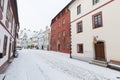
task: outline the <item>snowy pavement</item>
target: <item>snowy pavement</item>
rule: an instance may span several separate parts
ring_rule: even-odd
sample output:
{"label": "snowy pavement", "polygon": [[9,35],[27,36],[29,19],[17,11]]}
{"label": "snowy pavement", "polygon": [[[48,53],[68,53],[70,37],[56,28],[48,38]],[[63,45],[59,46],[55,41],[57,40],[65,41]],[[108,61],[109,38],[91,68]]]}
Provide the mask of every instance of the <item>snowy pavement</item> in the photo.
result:
{"label": "snowy pavement", "polygon": [[5,74],[6,74],[6,76],[5,80],[120,80],[120,79],[117,79],[117,77],[120,77],[120,72],[113,70],[107,68],[101,67],[84,62],[72,59],[70,59],[68,54],[64,54],[56,52],[43,51],[39,50],[21,50],[20,52],[19,50],[19,54],[18,58],[14,59],[14,60],[10,65],[8,69]]}

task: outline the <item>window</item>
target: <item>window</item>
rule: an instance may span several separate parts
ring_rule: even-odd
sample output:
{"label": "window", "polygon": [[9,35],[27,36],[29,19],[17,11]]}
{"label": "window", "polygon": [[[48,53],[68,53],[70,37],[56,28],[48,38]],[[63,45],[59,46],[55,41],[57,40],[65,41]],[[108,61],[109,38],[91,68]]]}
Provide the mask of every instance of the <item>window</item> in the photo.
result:
{"label": "window", "polygon": [[62,23],[65,24],[65,19],[64,20],[63,18]]}
{"label": "window", "polygon": [[58,27],[60,27],[60,21],[58,24]]}
{"label": "window", "polygon": [[103,23],[102,25],[102,12],[100,12],[94,15],[93,16],[93,28],[97,28],[102,27]]}
{"label": "window", "polygon": [[63,31],[63,37],[65,37],[65,31]]}
{"label": "window", "polygon": [[58,38],[60,38],[60,31],[58,34]]}
{"label": "window", "polygon": [[77,33],[79,33],[83,31],[82,21],[78,23],[77,24]]}
{"label": "window", "polygon": [[0,7],[3,11],[4,1],[4,0],[0,0]]}
{"label": "window", "polygon": [[11,17],[10,12],[10,3],[8,1],[7,10],[6,17],[9,22],[10,19],[10,15]]}
{"label": "window", "polygon": [[83,53],[83,44],[77,44],[77,53]]}
{"label": "window", "polygon": [[4,38],[4,42],[3,49],[3,55],[5,56],[6,55],[7,45],[7,40],[8,38],[5,34]]}
{"label": "window", "polygon": [[81,12],[81,5],[77,6],[77,14],[78,16]]}
{"label": "window", "polygon": [[100,1],[98,0],[93,0],[93,5],[94,5]]}

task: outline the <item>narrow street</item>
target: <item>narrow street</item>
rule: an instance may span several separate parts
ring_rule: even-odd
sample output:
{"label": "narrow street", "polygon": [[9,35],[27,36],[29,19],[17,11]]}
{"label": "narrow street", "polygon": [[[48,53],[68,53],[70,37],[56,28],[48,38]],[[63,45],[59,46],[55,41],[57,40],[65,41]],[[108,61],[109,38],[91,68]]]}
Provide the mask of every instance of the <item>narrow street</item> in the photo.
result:
{"label": "narrow street", "polygon": [[106,68],[101,67],[84,62],[78,61],[80,60],[70,59],[68,54],[64,54],[55,52],[42,51],[38,50],[21,50],[20,52],[19,50],[19,55],[17,59],[16,57],[12,63],[11,63],[6,72],[6,76],[5,80],[120,80],[120,79],[117,79],[117,77],[120,77],[120,72]]}

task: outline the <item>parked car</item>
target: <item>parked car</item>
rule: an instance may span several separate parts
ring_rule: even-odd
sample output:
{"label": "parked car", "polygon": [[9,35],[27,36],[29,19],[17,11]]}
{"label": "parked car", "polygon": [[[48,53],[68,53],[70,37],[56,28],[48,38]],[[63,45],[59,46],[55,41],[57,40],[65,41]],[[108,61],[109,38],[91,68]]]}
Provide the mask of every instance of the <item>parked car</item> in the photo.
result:
{"label": "parked car", "polygon": [[17,50],[22,50],[22,47],[21,46],[17,46],[16,49]]}
{"label": "parked car", "polygon": [[16,58],[18,57],[18,51],[16,51],[14,55],[13,54],[14,58]]}

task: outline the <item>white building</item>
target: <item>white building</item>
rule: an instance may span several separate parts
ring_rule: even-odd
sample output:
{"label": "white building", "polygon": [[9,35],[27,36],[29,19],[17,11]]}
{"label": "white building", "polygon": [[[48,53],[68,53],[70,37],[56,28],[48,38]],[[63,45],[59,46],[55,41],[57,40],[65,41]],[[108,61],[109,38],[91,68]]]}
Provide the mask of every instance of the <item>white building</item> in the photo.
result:
{"label": "white building", "polygon": [[32,38],[31,36],[32,40],[33,44],[32,42],[33,47],[32,48],[38,49],[38,32],[37,31],[33,31]]}
{"label": "white building", "polygon": [[120,29],[119,24],[120,26],[120,19],[119,21],[120,15],[120,1],[118,0],[73,0],[72,4],[69,7],[69,8],[71,15],[71,38],[72,52],[72,56],[82,58],[80,59],[85,59],[89,60],[93,59],[98,60],[110,62],[109,61],[119,62],[120,64]]}
{"label": "white building", "polygon": [[26,48],[24,49],[30,48],[31,49],[35,48],[38,49],[38,31],[33,31],[25,29],[23,30],[21,30],[19,40],[21,47]]}
{"label": "white building", "polygon": [[28,44],[28,37],[26,33],[24,33],[23,37],[21,39],[21,47],[25,49],[27,48]]}
{"label": "white building", "polygon": [[0,70],[2,70],[4,66],[8,65],[7,64],[14,55],[16,50],[16,41],[18,36],[19,26],[19,22],[17,8],[17,4],[16,0],[0,0]]}
{"label": "white building", "polygon": [[47,25],[46,28],[46,29],[43,34],[44,34],[43,38],[44,40],[43,45],[43,49],[46,50],[50,50],[50,27],[49,29]]}
{"label": "white building", "polygon": [[43,49],[44,37],[43,39],[44,35],[42,30],[40,30],[40,32],[38,34],[38,46],[41,51]]}

